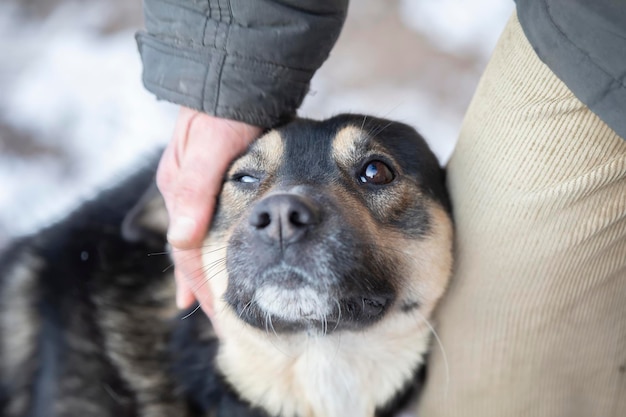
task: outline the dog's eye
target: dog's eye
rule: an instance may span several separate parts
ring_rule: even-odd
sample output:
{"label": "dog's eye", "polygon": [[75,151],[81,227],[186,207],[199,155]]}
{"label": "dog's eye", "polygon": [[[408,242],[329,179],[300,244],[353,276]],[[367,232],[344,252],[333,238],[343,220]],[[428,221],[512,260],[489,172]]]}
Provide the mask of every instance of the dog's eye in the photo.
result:
{"label": "dog's eye", "polygon": [[363,168],[359,174],[359,180],[364,183],[375,185],[382,185],[387,184],[393,181],[395,177],[388,165],[383,162],[378,160],[374,160],[367,163]]}
{"label": "dog's eye", "polygon": [[260,182],[259,178],[252,175],[242,173],[240,174],[235,174],[231,179],[235,182],[246,184],[255,184]]}

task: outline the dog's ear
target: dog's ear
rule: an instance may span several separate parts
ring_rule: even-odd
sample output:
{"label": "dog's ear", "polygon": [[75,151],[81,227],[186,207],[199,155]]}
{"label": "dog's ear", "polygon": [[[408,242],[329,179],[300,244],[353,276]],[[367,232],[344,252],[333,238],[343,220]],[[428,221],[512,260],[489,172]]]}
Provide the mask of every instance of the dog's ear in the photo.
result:
{"label": "dog's ear", "polygon": [[121,232],[124,239],[130,242],[136,242],[150,240],[157,238],[161,241],[165,237],[168,225],[168,217],[164,201],[157,188],[156,183],[152,183],[133,207],[126,215],[121,226]]}

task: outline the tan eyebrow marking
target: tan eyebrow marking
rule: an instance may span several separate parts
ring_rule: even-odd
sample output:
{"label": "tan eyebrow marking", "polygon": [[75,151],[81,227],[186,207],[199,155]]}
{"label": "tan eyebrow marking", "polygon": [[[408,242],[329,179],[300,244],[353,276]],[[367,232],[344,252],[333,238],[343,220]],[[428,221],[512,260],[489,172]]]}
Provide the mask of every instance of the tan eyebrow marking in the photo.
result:
{"label": "tan eyebrow marking", "polygon": [[276,171],[282,163],[284,150],[283,140],[280,134],[276,131],[270,131],[252,144],[248,153],[235,162],[229,171],[229,176],[241,169],[250,169],[272,173]]}
{"label": "tan eyebrow marking", "polygon": [[266,166],[267,171],[273,172],[277,170],[282,163],[283,159],[284,149],[283,139],[277,131],[270,131],[256,142],[256,144],[263,156]]}
{"label": "tan eyebrow marking", "polygon": [[355,162],[359,157],[368,141],[368,137],[363,130],[355,126],[348,126],[343,128],[338,132],[333,140],[332,147],[332,157],[341,165],[348,166]]}

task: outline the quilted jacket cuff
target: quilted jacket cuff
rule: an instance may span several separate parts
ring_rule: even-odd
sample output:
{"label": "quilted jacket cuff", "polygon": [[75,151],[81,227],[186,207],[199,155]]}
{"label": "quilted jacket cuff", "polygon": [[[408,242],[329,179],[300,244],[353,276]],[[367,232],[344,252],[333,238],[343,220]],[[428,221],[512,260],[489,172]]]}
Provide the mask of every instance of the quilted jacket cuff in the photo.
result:
{"label": "quilted jacket cuff", "polygon": [[159,98],[192,108],[217,116],[236,120],[259,126],[270,127],[282,123],[293,116],[306,95],[313,72],[290,68],[237,56],[231,56],[218,49],[203,47],[183,47],[171,44],[142,31],[136,35],[144,67],[142,79],[145,87]]}

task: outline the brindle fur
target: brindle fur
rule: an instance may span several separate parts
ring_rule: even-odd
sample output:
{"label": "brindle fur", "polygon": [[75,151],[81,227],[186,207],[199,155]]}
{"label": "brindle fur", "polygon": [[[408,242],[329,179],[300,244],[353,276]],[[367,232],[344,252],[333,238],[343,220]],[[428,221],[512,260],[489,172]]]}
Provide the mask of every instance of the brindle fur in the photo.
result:
{"label": "brindle fur", "polygon": [[[263,136],[229,170],[204,252],[205,269],[218,306],[217,320],[223,333],[220,343],[203,313],[179,315],[175,310],[173,280],[159,208],[154,210],[153,180],[156,161],[116,187],[104,192],[54,225],[16,241],[0,258],[0,417],[87,416],[227,416],[260,417],[271,415],[308,417],[346,415],[392,415],[412,400],[430,330],[424,323],[445,288],[451,269],[451,216],[441,168],[421,137],[412,129],[400,123],[358,115],[343,115],[321,122],[299,119]],[[275,250],[275,240],[260,244],[258,227],[252,227],[254,213],[273,196],[285,194],[312,204],[319,218],[302,239]],[[298,316],[303,306],[293,308],[287,320],[264,310],[254,303],[262,287],[273,280],[292,288],[302,281],[314,298],[334,297],[337,305],[320,317]],[[385,397],[345,408],[348,400],[338,399],[302,380],[327,377],[330,390],[334,381],[361,377],[371,371],[374,381],[356,381],[352,390],[375,388],[378,377]],[[383,160],[395,174],[394,182],[380,186],[359,183],[358,174],[370,160]],[[312,372],[284,364],[317,358],[326,364],[327,349],[334,350],[337,360],[327,371]],[[258,268],[272,268],[277,262],[288,263],[297,272],[265,274]],[[242,180],[243,174],[260,181],[250,183]],[[354,375],[332,375],[335,364],[337,371]],[[271,288],[280,297],[281,286]]]}

